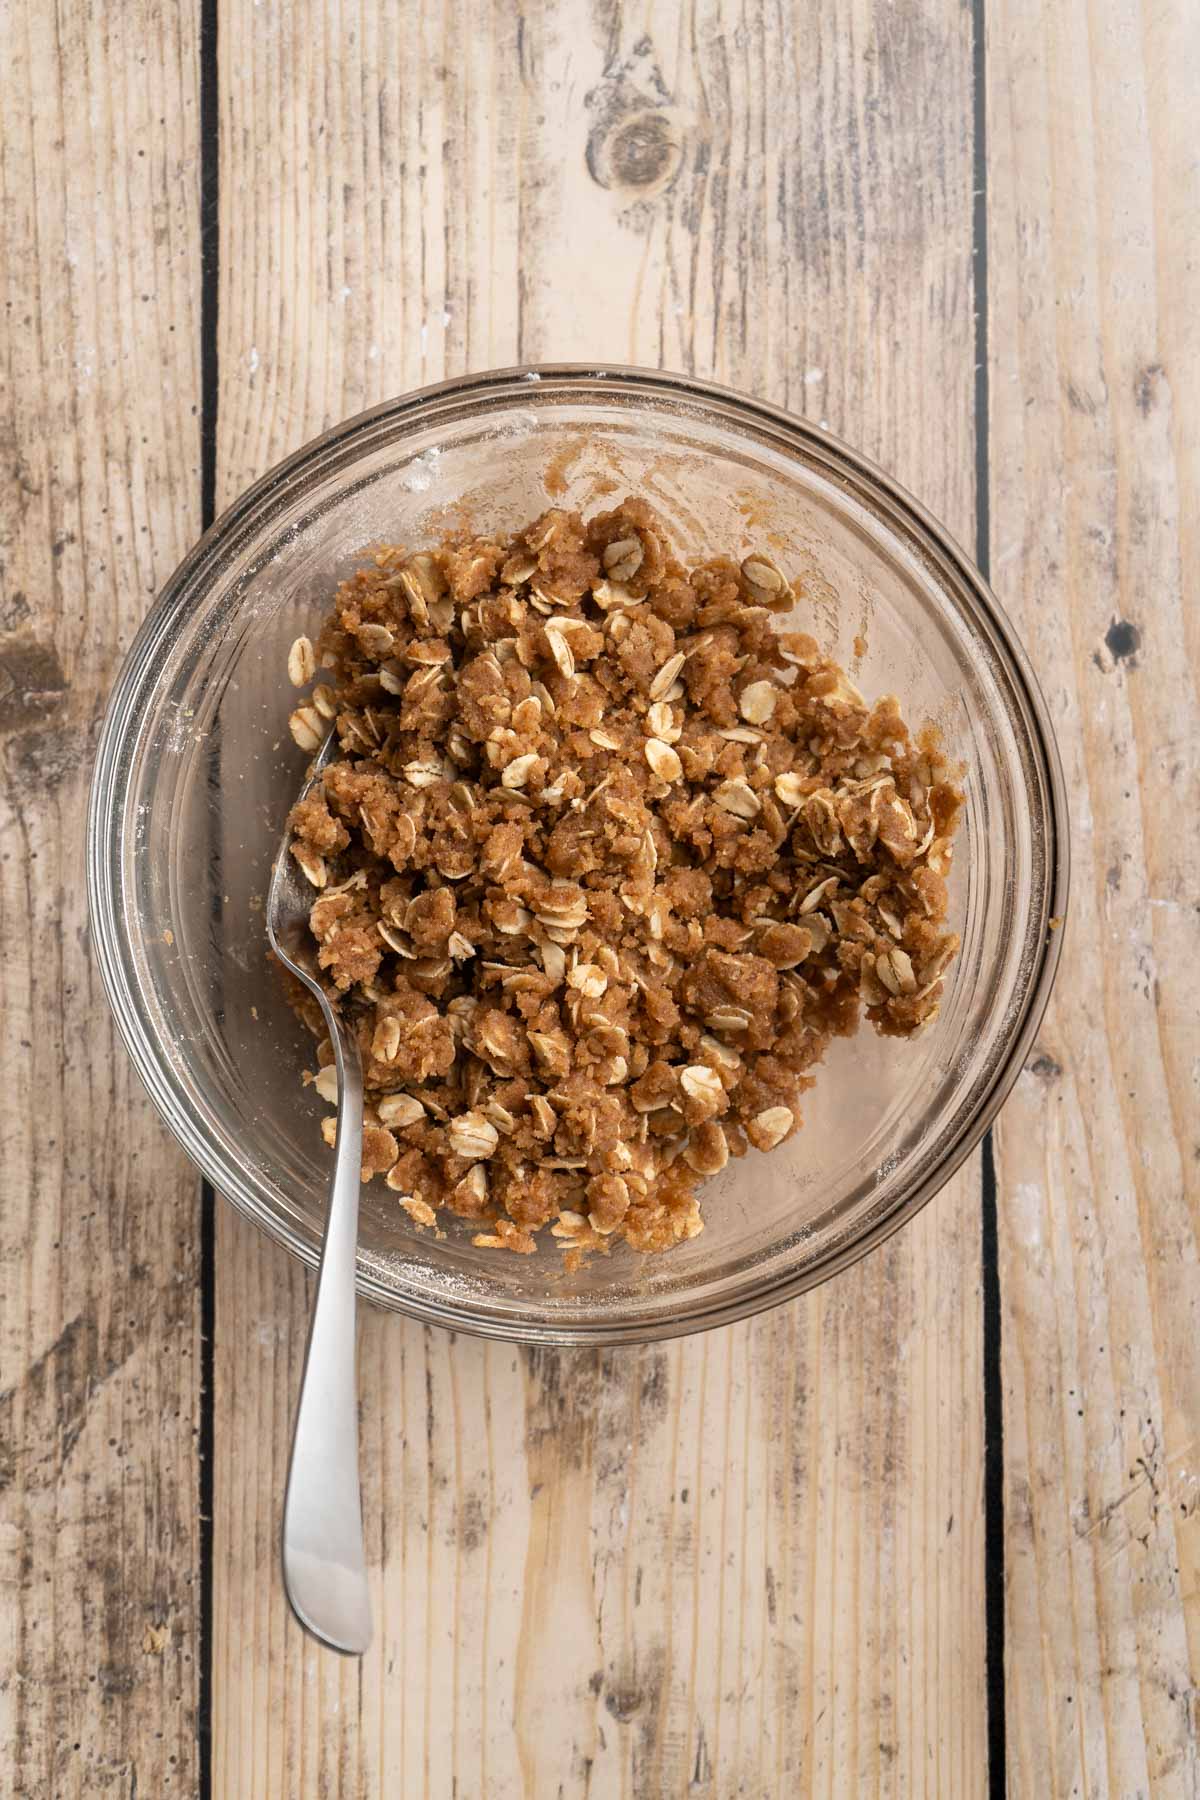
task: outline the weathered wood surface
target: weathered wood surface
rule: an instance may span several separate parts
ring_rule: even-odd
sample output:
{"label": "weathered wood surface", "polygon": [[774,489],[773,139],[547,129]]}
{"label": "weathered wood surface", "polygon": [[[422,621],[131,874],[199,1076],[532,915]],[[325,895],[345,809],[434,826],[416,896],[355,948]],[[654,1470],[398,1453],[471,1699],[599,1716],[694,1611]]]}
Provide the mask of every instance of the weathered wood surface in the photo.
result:
{"label": "weathered wood surface", "polygon": [[1200,960],[1200,856],[1194,822],[1200,810],[1200,531],[1200,174],[1192,123],[1200,112],[1200,14],[1182,3],[989,0],[987,96],[993,581],[1018,620],[1055,714],[1070,792],[1076,865],[1062,971],[1040,1042],[997,1129],[1002,1268],[1010,1794],[1023,1797],[1200,1795],[1200,1120],[1196,966]]}
{"label": "weathered wood surface", "polygon": [[[884,1252],[815,1298],[743,1327],[643,1352],[525,1354],[370,1315],[361,1328],[366,1503],[379,1641],[360,1669],[313,1648],[288,1619],[275,1568],[277,1520],[307,1312],[307,1280],[225,1208],[218,1235],[213,1792],[230,1800],[327,1792],[441,1796],[982,1794],[986,1787],[978,1171],[972,1168]],[[971,18],[958,4],[820,10],[533,5],[518,15],[483,4],[279,8],[226,0],[221,10],[221,249],[219,487],[224,500],[288,449],[355,408],[444,374],[522,359],[612,358],[695,368],[812,413],[888,463],[970,542],[974,519]]]}
{"label": "weathered wood surface", "polygon": [[0,81],[0,941],[5,945],[0,997],[0,1793],[36,1797],[195,1794],[198,1621],[198,1180],[158,1125],[117,1040],[89,953],[83,882],[83,816],[98,722],[116,667],[151,596],[199,530],[197,48],[194,12],[126,0],[101,9],[67,0],[58,6],[4,6]]}
{"label": "weathered wood surface", "polygon": [[[1041,672],[1061,739],[1075,823],[1075,894],[1057,999],[996,1135],[1004,1335],[1007,1790],[1021,1800],[1200,1795],[1200,1282],[1197,1267],[1197,688],[1200,486],[1196,12],[1182,0],[985,0],[985,89],[972,94],[973,17],[953,0],[806,9],[537,4],[516,13],[476,0],[295,6],[224,0],[220,8],[220,497],[340,415],[441,374],[523,358],[600,357],[695,368],[820,417],[894,469],[968,544],[974,538],[973,99],[985,123],[991,573]],[[287,1616],[276,1575],[277,1520],[308,1305],[308,1279],[225,1208],[219,1212],[211,1792],[222,1800],[331,1793],[361,1796],[969,1795],[986,1792],[978,1171],[967,1171],[899,1240],[817,1296],[740,1328],[641,1352],[524,1354],[370,1315],[361,1330],[368,1520],[379,1642],[361,1668],[313,1649]],[[31,950],[4,963],[0,1138],[0,1792],[32,1796],[196,1793],[199,1773],[198,1234],[195,1182],[154,1122],[112,1033],[86,949],[81,824],[96,718],[136,619],[199,525],[198,8],[7,5],[0,96],[0,931]]]}

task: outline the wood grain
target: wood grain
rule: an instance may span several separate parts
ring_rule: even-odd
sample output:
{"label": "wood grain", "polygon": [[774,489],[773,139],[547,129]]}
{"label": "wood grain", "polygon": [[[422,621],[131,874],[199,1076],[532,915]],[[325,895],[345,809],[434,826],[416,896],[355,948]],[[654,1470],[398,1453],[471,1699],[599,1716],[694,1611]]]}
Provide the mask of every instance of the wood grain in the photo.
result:
{"label": "wood grain", "polygon": [[1200,919],[1198,654],[1200,647],[1200,285],[1195,248],[1200,179],[1191,124],[1200,105],[1200,31],[1194,6],[1121,0],[1101,9],[1078,0],[990,0],[987,86],[993,576],[1039,666],[1060,736],[1073,815],[1075,872],[1062,971],[1041,1039],[997,1133],[1003,1284],[1010,1794],[1032,1796],[1200,1795],[1200,1184],[1199,1035],[1195,1002]]}
{"label": "wood grain", "polygon": [[46,7],[17,0],[5,7],[0,79],[0,834],[0,938],[3,942],[0,1158],[0,1789],[15,1796],[186,1795],[196,1792],[197,1615],[198,1183],[157,1123],[116,1038],[89,951],[83,880],[83,815],[100,715],[118,662],[150,598],[199,528],[198,231],[195,22],[190,12],[127,0],[99,9],[67,0]]}
{"label": "wood grain", "polygon": [[[599,1354],[514,1352],[370,1315],[360,1336],[368,1513],[379,1642],[359,1670],[307,1645],[286,1615],[276,1572],[276,1524],[307,1309],[307,1280],[226,1209],[219,1224],[214,1792],[229,1799],[279,1794],[532,1795],[980,1794],[985,1790],[977,1172],[967,1172],[898,1240],[816,1298],[744,1326],[666,1347]],[[520,359],[608,357],[688,367],[810,411],[884,459],[969,540],[973,516],[970,19],[957,4],[853,5],[829,16],[753,6],[530,5],[519,16],[477,0],[394,9],[358,1],[284,9],[226,0],[221,9],[220,489],[225,500],[284,451],[354,408],[444,373]]]}

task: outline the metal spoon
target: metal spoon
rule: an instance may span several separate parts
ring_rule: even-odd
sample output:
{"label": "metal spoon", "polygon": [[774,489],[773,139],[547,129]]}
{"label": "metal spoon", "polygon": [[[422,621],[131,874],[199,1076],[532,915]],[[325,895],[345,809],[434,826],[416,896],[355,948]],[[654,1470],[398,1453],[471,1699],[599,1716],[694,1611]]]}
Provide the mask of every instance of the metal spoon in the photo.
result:
{"label": "metal spoon", "polygon": [[[339,1098],[335,1153],[325,1231],[294,1432],[283,1516],[282,1555],[285,1589],[299,1622],[325,1644],[346,1653],[363,1654],[372,1636],[364,1550],[359,1476],[355,1355],[355,1283],[363,1121],[363,1075],[359,1047],[351,1029],[330,1004],[316,976],[316,947],[307,927],[313,892],[289,851],[291,833],[286,831],[274,864],[267,905],[267,933],[274,952],[318,999],[335,1054]],[[337,744],[332,731],[314,760],[302,798],[316,788]]]}

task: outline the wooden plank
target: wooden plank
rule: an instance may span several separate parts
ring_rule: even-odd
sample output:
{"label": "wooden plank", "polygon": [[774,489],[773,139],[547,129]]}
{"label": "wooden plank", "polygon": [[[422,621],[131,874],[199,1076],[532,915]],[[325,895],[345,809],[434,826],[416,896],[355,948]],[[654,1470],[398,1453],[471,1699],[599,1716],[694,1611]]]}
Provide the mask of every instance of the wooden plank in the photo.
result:
{"label": "wooden plank", "polygon": [[1195,7],[1173,1],[990,0],[987,88],[993,576],[1041,671],[1060,737],[1073,813],[1075,865],[1072,905],[1054,1006],[996,1135],[1002,1254],[1010,1791],[1015,1796],[1193,1795],[1200,1792],[1200,1309],[1195,972],[1200,945],[1198,816],[1200,499],[1200,289],[1194,245],[1200,182],[1192,124],[1200,104],[1200,35]]}
{"label": "wooden plank", "polygon": [[[985,1790],[978,1171],[970,1171],[881,1253],[816,1297],[744,1326],[668,1346],[603,1354],[515,1352],[371,1314],[361,1334],[366,1500],[379,1641],[360,1669],[306,1644],[287,1616],[276,1569],[277,1520],[307,1312],[307,1280],[225,1208],[219,1221],[214,1793],[227,1799],[331,1791],[407,1795],[980,1794]],[[881,10],[861,0],[829,17],[756,7],[528,5],[518,17],[484,0],[428,0],[403,20],[366,0],[278,9],[225,0],[221,11],[222,179],[220,486],[226,500],[270,461],[345,412],[445,372],[520,359],[609,357],[690,366],[814,413],[885,460],[969,541],[973,522],[970,19],[956,3]]]}
{"label": "wooden plank", "polygon": [[8,5],[0,70],[0,885],[4,1035],[0,1047],[0,1717],[7,1795],[193,1794],[196,1790],[198,1564],[198,1182],[156,1121],[117,1039],[89,952],[82,865],[84,809],[100,715],[120,658],[149,600],[199,529],[197,63],[193,11],[124,0],[108,7]]}

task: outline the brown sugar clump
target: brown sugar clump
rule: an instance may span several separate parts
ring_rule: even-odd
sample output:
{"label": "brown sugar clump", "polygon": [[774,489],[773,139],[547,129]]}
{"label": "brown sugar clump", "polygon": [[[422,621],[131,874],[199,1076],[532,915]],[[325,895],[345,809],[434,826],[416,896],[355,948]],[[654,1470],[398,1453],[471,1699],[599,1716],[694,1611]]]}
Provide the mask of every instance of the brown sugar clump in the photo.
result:
{"label": "brown sugar clump", "polygon": [[[291,715],[293,737],[311,751],[333,723],[342,755],[324,770],[323,791],[292,808],[293,853],[315,890],[310,925],[330,995],[353,1019],[363,1053],[368,1103],[363,1179],[382,1174],[415,1224],[436,1229],[441,1211],[474,1223],[476,1244],[528,1254],[542,1231],[573,1257],[623,1239],[637,1250],[662,1250],[703,1229],[695,1188],[734,1156],[771,1151],[801,1127],[801,1099],[829,1042],[867,1020],[884,1036],[911,1037],[934,1017],[958,939],[946,930],[947,878],[963,798],[929,728],[913,738],[893,696],[869,705],[807,633],[779,631],[771,614],[792,610],[799,596],[767,556],[681,565],[649,504],[633,497],[591,520],[553,508],[509,540],[467,536],[415,556],[387,547],[342,585],[317,646],[299,638],[288,661],[297,686],[332,672]],[[298,1010],[320,1036],[319,1014],[298,994]]]}

